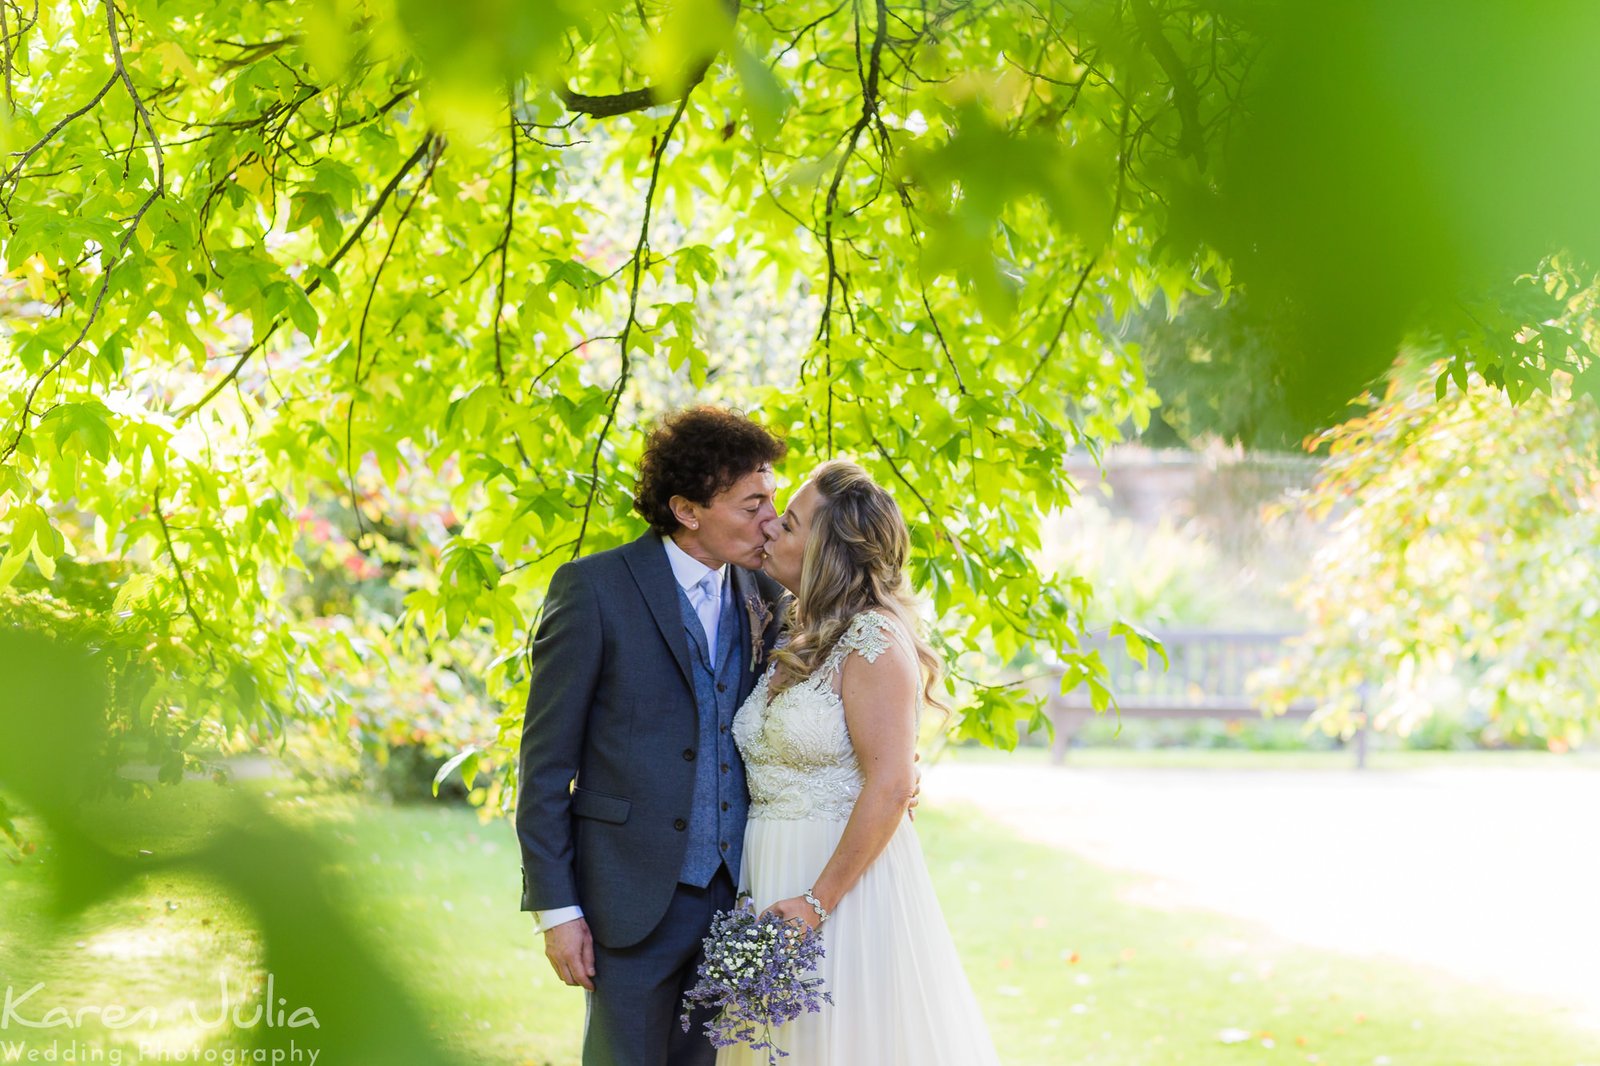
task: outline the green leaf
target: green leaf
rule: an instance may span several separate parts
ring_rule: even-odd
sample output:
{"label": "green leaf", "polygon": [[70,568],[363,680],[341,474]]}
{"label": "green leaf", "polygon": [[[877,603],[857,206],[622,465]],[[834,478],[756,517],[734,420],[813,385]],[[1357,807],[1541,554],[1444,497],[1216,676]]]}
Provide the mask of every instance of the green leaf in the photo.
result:
{"label": "green leaf", "polygon": [[769,142],[778,134],[786,114],[792,103],[792,97],[772,69],[742,43],[735,43],[732,53],[733,65],[741,84],[746,108],[753,122],[757,136],[762,142]]}
{"label": "green leaf", "polygon": [[1574,395],[1587,397],[1596,404],[1600,404],[1600,358],[1591,358],[1587,365],[1572,377],[1572,390]]}
{"label": "green leaf", "polygon": [[479,766],[480,759],[479,748],[470,745],[456,754],[439,767],[432,780],[432,795],[437,798],[442,784],[457,767],[461,768],[464,783],[469,790],[473,787]]}
{"label": "green leaf", "polygon": [[0,589],[9,588],[16,576],[27,560],[29,552],[26,548],[20,550],[13,546],[7,550],[4,556],[0,561]]}
{"label": "green leaf", "polygon": [[286,306],[287,312],[292,322],[308,339],[315,340],[318,334],[320,323],[317,313],[310,300],[298,286],[290,286]]}
{"label": "green leaf", "polygon": [[565,284],[580,292],[586,292],[601,282],[602,276],[581,262],[574,260],[551,260],[545,261],[546,269],[545,286],[552,288],[558,284]]}

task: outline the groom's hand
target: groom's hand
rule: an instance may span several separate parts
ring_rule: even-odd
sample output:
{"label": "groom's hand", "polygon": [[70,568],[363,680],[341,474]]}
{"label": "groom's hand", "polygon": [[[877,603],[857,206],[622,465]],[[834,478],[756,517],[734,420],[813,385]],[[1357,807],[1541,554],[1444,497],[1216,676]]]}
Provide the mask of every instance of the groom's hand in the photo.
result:
{"label": "groom's hand", "polygon": [[920,752],[914,752],[913,760],[914,764],[913,768],[915,776],[914,783],[914,790],[908,804],[907,814],[914,821],[920,797],[922,774],[920,767],[915,764],[920,762]]}
{"label": "groom's hand", "polygon": [[592,992],[595,972],[593,942],[586,920],[580,917],[544,931],[545,953],[556,975],[568,986],[580,986]]}

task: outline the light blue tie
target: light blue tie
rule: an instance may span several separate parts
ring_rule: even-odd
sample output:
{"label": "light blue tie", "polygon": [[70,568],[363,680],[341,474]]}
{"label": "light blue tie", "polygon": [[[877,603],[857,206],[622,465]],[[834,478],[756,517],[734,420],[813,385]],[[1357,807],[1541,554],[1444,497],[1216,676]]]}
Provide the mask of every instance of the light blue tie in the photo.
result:
{"label": "light blue tie", "polygon": [[708,654],[714,659],[716,653],[718,625],[720,616],[720,589],[719,572],[711,571],[691,589],[690,596],[707,639]]}

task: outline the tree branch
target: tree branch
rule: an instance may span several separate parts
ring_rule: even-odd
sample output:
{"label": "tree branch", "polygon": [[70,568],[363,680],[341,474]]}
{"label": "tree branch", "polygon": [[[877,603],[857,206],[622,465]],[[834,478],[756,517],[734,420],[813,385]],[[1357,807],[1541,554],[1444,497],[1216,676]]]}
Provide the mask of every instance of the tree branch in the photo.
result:
{"label": "tree branch", "polygon": [[[597,118],[606,118],[647,109],[660,104],[684,100],[693,89],[703,81],[718,56],[714,53],[691,69],[681,90],[674,94],[658,86],[651,86],[604,95],[590,95],[577,92],[566,86],[557,88],[557,94],[568,110]],[[741,11],[742,0],[727,0],[730,22],[736,21]]]}
{"label": "tree branch", "polygon": [[506,389],[507,381],[502,352],[501,320],[503,313],[506,288],[508,252],[514,226],[517,193],[518,161],[517,125],[515,118],[515,100],[511,99],[508,111],[508,127],[511,152],[505,226],[497,246],[499,258],[499,272],[492,309],[493,338],[496,375],[502,392]]}
{"label": "tree branch", "polygon": [[30,158],[49,142],[72,121],[93,109],[117,82],[118,76],[115,71],[109,76],[107,81],[89,102],[82,107],[70,113],[59,121],[37,142],[22,152],[16,164],[0,178],[0,187],[12,182]]}
{"label": "tree branch", "polygon": [[1135,21],[1151,52],[1170,79],[1174,101],[1183,125],[1178,147],[1181,151],[1194,157],[1202,170],[1206,164],[1206,152],[1197,91],[1181,61],[1163,33],[1160,22],[1147,0],[1129,0]]}
{"label": "tree branch", "polygon": [[132,237],[144,215],[157,198],[157,191],[153,191],[143,202],[125,229],[116,253],[103,272],[90,313],[78,335],[63,351],[35,380],[30,388],[20,415],[16,432],[0,456],[0,463],[8,461],[18,448],[28,426],[34,402],[40,389],[82,345],[99,314],[108,290],[113,270],[120,262]]}
{"label": "tree branch", "polygon": [[[414,151],[391,178],[355,229],[325,265],[324,269],[331,270],[360,238],[404,178],[441,138],[430,131]],[[312,281],[305,291],[308,296],[322,284],[319,277]]]}
{"label": "tree branch", "polygon": [[[106,262],[91,310],[80,332],[55,360],[36,378],[29,390],[19,417],[16,431],[0,456],[0,463],[7,461],[14,455],[28,427],[34,402],[41,388],[83,344],[101,310],[115,267],[119,265],[146,212],[164,193],[164,162],[160,145],[142,100],[133,85],[124,65],[116,24],[116,11],[113,0],[106,0],[107,17],[116,74],[112,77],[123,81],[145,126],[157,158],[157,182],[124,229],[115,254]],[[106,93],[102,90],[90,107]],[[58,129],[74,116],[70,116],[58,125]]]}
{"label": "tree branch", "polygon": [[[989,569],[1000,576],[1012,580],[1024,579],[1027,575],[997,566],[982,544],[970,542],[944,524],[940,529],[940,535],[947,537],[965,553],[975,556]],[[875,435],[869,439],[875,449],[897,478],[920,503],[931,521],[938,523],[939,515],[930,502],[920,493],[891,456],[886,447]],[[999,609],[1006,610],[1003,604],[996,600],[992,604]],[[1029,628],[1024,625],[1018,628]]]}
{"label": "tree branch", "polygon": [[844,280],[838,268],[833,235],[833,228],[838,206],[839,192],[846,169],[854,153],[861,134],[873,120],[877,107],[878,78],[881,70],[881,56],[887,34],[887,0],[876,0],[876,30],[870,52],[867,70],[861,74],[863,96],[861,113],[848,134],[846,144],[830,184],[824,207],[823,234],[827,268],[827,285],[823,307],[819,320],[817,338],[823,343],[825,364],[824,372],[827,383],[826,425],[825,430],[827,455],[833,454],[833,388],[831,358],[832,312],[836,284],[843,290]]}
{"label": "tree branch", "polygon": [[572,345],[557,356],[529,383],[528,389],[529,393],[568,356],[588,344],[604,340],[621,340],[621,334],[614,334],[592,337],[587,337]]}
{"label": "tree branch", "polygon": [[352,381],[355,386],[363,381],[361,372],[364,348],[364,338],[371,307],[382,273],[388,262],[403,226],[431,177],[442,155],[442,139],[435,142],[435,149],[429,156],[429,162],[397,220],[383,254],[375,270],[358,327],[355,364]]}
{"label": "tree branch", "polygon": [[1073,291],[1063,311],[1056,331],[1050,343],[1017,391],[1019,394],[1027,389],[1050,360],[1058,349],[1070,318],[1076,306],[1087,280],[1098,260],[1098,252],[1089,258],[1079,276]]}
{"label": "tree branch", "polygon": [[[565,87],[557,90],[558,95],[569,110],[597,118],[605,118],[647,109],[659,103],[667,102],[665,93],[653,87],[600,96],[582,94]],[[702,80],[712,64],[707,62],[692,74],[685,92]]]}
{"label": "tree branch", "polygon": [[632,261],[628,315],[618,336],[622,363],[618,379],[613,387],[608,414],[596,439],[591,462],[591,479],[578,535],[574,542],[572,558],[580,556],[599,485],[599,459],[604,442],[616,420],[620,404],[629,376],[631,363],[628,351],[629,336],[637,324],[637,308],[643,268],[648,256],[648,240],[654,197],[658,188],[661,164],[674,131],[686,109],[689,98],[687,92],[679,101],[676,109],[656,145],[651,173],[645,196],[643,218]]}
{"label": "tree branch", "polygon": [[385,250],[375,270],[359,323],[350,399],[347,407],[345,440],[346,452],[346,471],[352,509],[357,521],[357,535],[360,546],[365,544],[367,531],[356,490],[353,444],[353,419],[358,390],[362,380],[361,371],[365,332],[371,306],[383,272],[407,218],[419,199],[442,155],[442,142],[436,142],[437,148],[430,155],[428,164],[396,222]]}
{"label": "tree branch", "polygon": [[0,3],[0,40],[3,40],[4,52],[3,60],[6,103],[9,112],[15,113],[15,103],[13,91],[13,84],[12,41],[8,18],[5,10],[4,3]]}
{"label": "tree branch", "polygon": [[161,144],[153,128],[152,120],[143,100],[133,84],[125,66],[116,23],[117,12],[114,0],[105,0],[108,27],[116,73],[125,86],[139,117],[143,122],[155,154],[157,166],[157,195],[164,195],[164,156]]}
{"label": "tree branch", "polygon": [[[361,221],[341,246],[322,267],[323,271],[331,271],[360,238],[402,180],[441,138],[431,130],[386,185]],[[246,349],[225,376],[213,385],[201,398],[178,413],[177,420],[185,420],[207,404],[236,378],[248,360],[262,347],[284,320],[280,315],[270,323],[263,335]],[[305,295],[310,296],[322,285],[322,278],[320,273],[302,288]]]}
{"label": "tree branch", "polygon": [[185,572],[176,552],[170,529],[163,513],[159,486],[153,491],[154,513],[162,532],[169,556],[172,560],[185,601],[185,612],[191,617],[199,634],[212,635],[197,612],[192,591],[187,580]]}

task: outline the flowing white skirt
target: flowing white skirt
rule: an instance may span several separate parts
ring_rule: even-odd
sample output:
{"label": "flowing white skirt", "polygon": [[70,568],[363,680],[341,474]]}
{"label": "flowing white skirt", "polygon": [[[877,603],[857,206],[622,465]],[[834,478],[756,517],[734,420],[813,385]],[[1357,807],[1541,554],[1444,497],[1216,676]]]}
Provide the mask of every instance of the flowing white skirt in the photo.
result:
{"label": "flowing white skirt", "polygon": [[[836,907],[822,930],[826,954],[819,971],[834,1000],[819,1013],[806,1014],[775,1031],[777,1046],[789,1053],[784,1066],[988,1066],[999,1061],[938,903],[912,822],[905,818],[883,852]],[[751,818],[747,825],[740,889],[751,894],[758,909],[811,888],[837,846],[846,824],[843,820],[774,820]],[[767,1066],[767,1054],[739,1044],[718,1051],[717,1066]]]}

